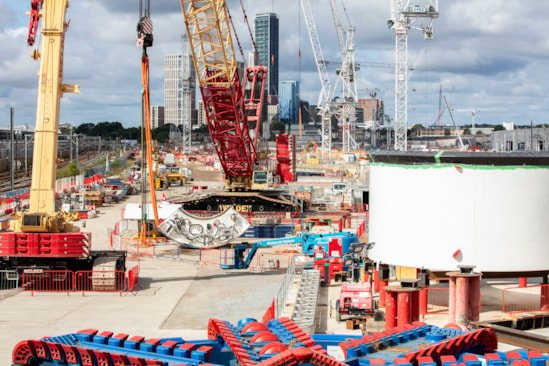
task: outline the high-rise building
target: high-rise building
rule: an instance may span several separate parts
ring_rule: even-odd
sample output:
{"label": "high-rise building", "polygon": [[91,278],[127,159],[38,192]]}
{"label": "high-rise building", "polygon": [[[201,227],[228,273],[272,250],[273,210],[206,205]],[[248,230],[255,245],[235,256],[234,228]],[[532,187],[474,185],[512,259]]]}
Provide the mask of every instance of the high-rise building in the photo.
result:
{"label": "high-rise building", "polygon": [[164,125],[164,106],[151,106],[151,128],[153,128],[154,129]]}
{"label": "high-rise building", "polygon": [[290,80],[286,81],[281,81],[279,87],[279,121],[285,124],[290,123],[298,123],[299,99],[299,82],[294,80]]}
{"label": "high-rise building", "polygon": [[197,115],[198,126],[207,125],[208,122],[207,119],[206,111],[205,110],[203,101],[200,99],[199,98],[197,111],[198,117]]}
{"label": "high-rise building", "polygon": [[279,55],[278,49],[279,47],[279,20],[277,14],[271,13],[264,13],[262,14],[257,14],[255,18],[255,32],[254,36],[259,58],[255,63],[257,65],[267,66],[266,95],[267,96],[266,101],[269,102],[271,98],[268,97],[278,95]]}
{"label": "high-rise building", "polygon": [[192,58],[188,46],[188,42],[185,36],[182,40],[183,54],[167,55],[164,58],[164,92],[165,124],[171,123],[178,127],[186,124],[190,127],[193,123],[192,118],[192,112],[196,105],[196,75]]}
{"label": "high-rise building", "polygon": [[358,99],[359,106],[363,111],[363,120],[365,123],[370,122],[374,122],[379,125],[382,125],[383,123],[384,105],[382,100],[378,99]]}
{"label": "high-rise building", "polygon": [[196,125],[196,113],[193,114],[196,103],[196,74],[186,35],[182,37],[182,54],[178,55],[165,55],[164,99],[165,113],[165,123],[173,124],[181,130],[182,150],[186,152],[190,152],[191,146],[191,130],[193,125]]}

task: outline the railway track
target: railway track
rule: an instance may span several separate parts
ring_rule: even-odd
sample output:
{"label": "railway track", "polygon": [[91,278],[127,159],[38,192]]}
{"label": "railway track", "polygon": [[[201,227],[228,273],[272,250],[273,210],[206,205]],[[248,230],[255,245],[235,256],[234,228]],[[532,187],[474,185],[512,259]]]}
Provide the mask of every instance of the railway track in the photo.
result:
{"label": "railway track", "polygon": [[[22,171],[16,172],[14,175],[14,190],[30,188],[31,184],[31,178],[32,170],[29,166],[28,172]],[[0,172],[0,193],[4,193],[8,192],[12,190],[11,185],[11,174],[9,171]],[[82,156],[79,160],[79,166],[86,166],[93,165],[104,157],[103,153],[102,155],[96,156],[90,156],[92,157]],[[65,160],[58,163],[57,170],[63,169],[70,162]]]}

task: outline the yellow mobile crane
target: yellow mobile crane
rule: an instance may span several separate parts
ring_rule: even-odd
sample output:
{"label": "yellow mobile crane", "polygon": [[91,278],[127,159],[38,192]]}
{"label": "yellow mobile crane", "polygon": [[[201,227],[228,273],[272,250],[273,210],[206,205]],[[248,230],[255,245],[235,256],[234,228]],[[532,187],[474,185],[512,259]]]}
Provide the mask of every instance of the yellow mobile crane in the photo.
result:
{"label": "yellow mobile crane", "polygon": [[25,232],[57,232],[70,231],[61,215],[55,214],[55,190],[57,161],[58,131],[59,125],[60,99],[64,93],[79,93],[79,86],[74,84],[62,84],[64,39],[68,24],[65,19],[68,0],[32,0],[31,5],[28,44],[33,45],[40,18],[42,18],[42,51],[33,50],[32,55],[34,59],[40,58],[39,84],[33,157],[29,210],[16,221],[14,230]]}
{"label": "yellow mobile crane", "polygon": [[[63,59],[65,33],[69,26],[65,19],[69,0],[31,0],[29,33],[27,42],[30,46],[34,45],[40,19],[42,19],[42,51],[33,50],[32,57],[40,60],[37,106],[29,210],[23,213],[18,213],[11,225],[13,232],[0,233],[0,269],[15,269],[22,270],[27,268],[81,270],[125,270],[125,252],[113,251],[91,251],[90,233],[82,233],[55,210],[57,154],[60,102],[63,93],[79,93],[79,85],[63,84]],[[104,280],[96,283],[105,285]]]}

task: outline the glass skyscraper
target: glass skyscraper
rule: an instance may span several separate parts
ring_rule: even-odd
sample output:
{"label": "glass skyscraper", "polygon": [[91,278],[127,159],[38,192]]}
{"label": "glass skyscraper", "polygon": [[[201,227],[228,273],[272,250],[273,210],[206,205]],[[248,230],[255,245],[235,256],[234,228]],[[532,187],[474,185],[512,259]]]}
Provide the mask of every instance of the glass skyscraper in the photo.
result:
{"label": "glass skyscraper", "polygon": [[285,124],[292,123],[298,123],[299,97],[299,82],[294,80],[284,81],[280,82],[279,91],[279,121]]}
{"label": "glass skyscraper", "polygon": [[279,55],[278,51],[279,43],[279,20],[277,14],[273,13],[264,13],[262,14],[257,14],[255,18],[255,33],[254,37],[258,52],[258,56],[259,60],[255,60],[257,65],[267,66],[268,67],[266,85],[267,96],[278,96]]}

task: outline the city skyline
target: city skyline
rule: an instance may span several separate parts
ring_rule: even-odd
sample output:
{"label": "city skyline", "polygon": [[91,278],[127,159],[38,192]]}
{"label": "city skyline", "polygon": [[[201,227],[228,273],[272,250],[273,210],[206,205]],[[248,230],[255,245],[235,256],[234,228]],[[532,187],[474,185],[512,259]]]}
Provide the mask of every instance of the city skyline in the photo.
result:
{"label": "city skyline", "polygon": [[[418,123],[425,125],[436,123],[440,88],[452,107],[458,110],[478,110],[475,122],[498,124],[512,120],[518,125],[546,123],[549,109],[544,96],[549,94],[547,57],[549,53],[544,32],[537,24],[543,24],[543,15],[549,11],[549,3],[530,0],[514,3],[498,0],[488,3],[469,0],[457,0],[449,3],[441,2],[440,17],[434,22],[434,39],[426,42],[420,32],[410,30],[408,59],[414,70],[409,80],[409,126]],[[80,83],[80,95],[65,95],[61,101],[61,122],[70,122],[75,125],[87,122],[119,121],[128,127],[140,124],[141,81],[140,76],[140,50],[135,47],[135,26],[137,22],[137,5],[132,2],[96,1],[73,1],[66,15],[71,21],[65,40],[64,83]],[[30,8],[26,2],[0,0],[0,39],[6,50],[0,57],[0,126],[9,126],[9,106],[14,107],[16,124],[35,125],[38,64],[28,57],[32,49],[26,46],[29,19],[25,12]],[[360,66],[357,76],[359,98],[363,98],[376,89],[390,117],[394,113],[394,32],[386,27],[390,14],[390,2],[347,2],[346,12],[350,21],[356,28],[356,59]],[[273,4],[243,0],[248,16],[269,12],[278,14],[280,26],[279,80],[300,80],[300,99],[315,103],[320,92],[319,79],[298,1],[282,0]],[[163,56],[179,48],[184,25],[178,2],[159,0],[151,9],[154,28],[155,45],[148,50],[151,62],[151,105],[163,105]],[[322,47],[328,60],[337,61],[340,55],[328,2],[320,0],[313,10],[318,25]],[[228,1],[242,48],[246,53],[253,48],[238,2]],[[456,112],[454,116],[458,125],[471,124],[471,112]],[[452,123],[446,112],[442,124]],[[332,76],[338,66],[330,66],[329,71]]]}

